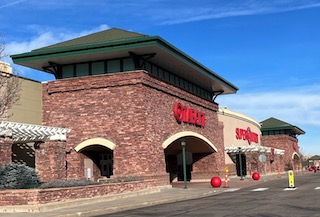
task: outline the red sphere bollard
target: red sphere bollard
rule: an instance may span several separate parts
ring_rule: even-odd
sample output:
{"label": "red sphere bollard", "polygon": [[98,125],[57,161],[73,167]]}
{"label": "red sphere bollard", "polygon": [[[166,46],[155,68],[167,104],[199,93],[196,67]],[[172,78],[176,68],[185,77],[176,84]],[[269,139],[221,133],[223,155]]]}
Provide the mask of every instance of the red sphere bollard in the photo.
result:
{"label": "red sphere bollard", "polygon": [[310,167],[309,170],[311,173],[313,170],[313,168]]}
{"label": "red sphere bollard", "polygon": [[221,186],[222,182],[220,178],[218,177],[213,177],[211,180],[211,186],[217,188]]}
{"label": "red sphere bollard", "polygon": [[259,180],[260,178],[260,174],[258,172],[254,172],[252,175],[253,180]]}

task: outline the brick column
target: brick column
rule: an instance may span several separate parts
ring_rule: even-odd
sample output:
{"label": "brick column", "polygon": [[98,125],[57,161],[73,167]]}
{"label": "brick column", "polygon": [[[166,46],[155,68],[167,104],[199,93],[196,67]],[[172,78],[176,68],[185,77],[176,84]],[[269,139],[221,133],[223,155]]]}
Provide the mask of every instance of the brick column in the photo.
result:
{"label": "brick column", "polygon": [[12,145],[13,143],[12,138],[6,137],[0,137],[0,166],[2,166],[12,162]]}
{"label": "brick column", "polygon": [[35,164],[36,170],[37,170],[40,177],[41,181],[45,182],[49,181],[62,180],[66,180],[66,149],[65,151],[66,144],[65,142],[57,141],[46,141],[48,142],[42,143],[36,147],[35,152]]}

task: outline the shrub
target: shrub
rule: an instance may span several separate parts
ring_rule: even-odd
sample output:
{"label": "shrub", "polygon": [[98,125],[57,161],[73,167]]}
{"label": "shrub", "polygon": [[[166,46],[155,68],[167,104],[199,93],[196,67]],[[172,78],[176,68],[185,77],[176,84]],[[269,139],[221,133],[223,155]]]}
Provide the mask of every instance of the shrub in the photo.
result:
{"label": "shrub", "polygon": [[79,186],[94,185],[99,184],[99,183],[89,180],[63,180],[59,181],[56,181],[48,182],[41,184],[40,188],[42,189],[51,188],[55,188],[72,187]]}
{"label": "shrub", "polygon": [[40,180],[38,175],[34,168],[29,167],[23,164],[11,163],[0,167],[0,189],[24,189],[35,188],[39,187],[40,183]]}
{"label": "shrub", "polygon": [[139,177],[121,177],[117,178],[103,179],[102,179],[98,182],[105,183],[112,183],[127,182],[138,181],[142,181],[143,179]]}

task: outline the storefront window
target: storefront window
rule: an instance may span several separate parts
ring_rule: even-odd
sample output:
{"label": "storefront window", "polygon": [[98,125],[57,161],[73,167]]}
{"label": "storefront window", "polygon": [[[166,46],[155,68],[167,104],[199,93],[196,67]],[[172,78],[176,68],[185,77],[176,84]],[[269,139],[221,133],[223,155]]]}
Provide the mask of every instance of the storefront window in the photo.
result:
{"label": "storefront window", "polygon": [[77,64],[76,67],[76,71],[77,77],[86,76],[90,75],[89,74],[89,65],[88,63],[85,63],[81,64]]}
{"label": "storefront window", "polygon": [[131,58],[125,58],[127,59],[123,59],[123,71],[131,71],[135,69],[133,61]]}
{"label": "storefront window", "polygon": [[122,71],[120,69],[120,59],[115,59],[117,60],[111,60],[107,61],[107,72],[109,73],[118,72]]}
{"label": "storefront window", "polygon": [[73,65],[65,65],[67,66],[63,66],[62,69],[62,78],[68,78],[73,77],[74,73],[74,70]]}
{"label": "storefront window", "polygon": [[94,62],[91,64],[92,70],[91,68],[92,74],[93,75],[104,74],[105,70],[104,72],[104,62],[102,61],[100,62]]}

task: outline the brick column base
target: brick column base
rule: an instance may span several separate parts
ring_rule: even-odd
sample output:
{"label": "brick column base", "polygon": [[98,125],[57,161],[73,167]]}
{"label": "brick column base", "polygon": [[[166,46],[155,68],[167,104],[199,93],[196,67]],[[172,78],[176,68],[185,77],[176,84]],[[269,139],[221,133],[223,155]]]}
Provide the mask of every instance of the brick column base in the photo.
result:
{"label": "brick column base", "polygon": [[42,143],[36,147],[35,152],[35,167],[38,172],[41,181],[44,182],[60,180],[66,180],[66,149],[65,151],[66,144],[65,142],[57,141],[47,141],[49,142]]}
{"label": "brick column base", "polygon": [[8,164],[12,162],[12,146],[13,142],[11,138],[7,137],[3,138],[0,138],[0,166],[2,166]]}

